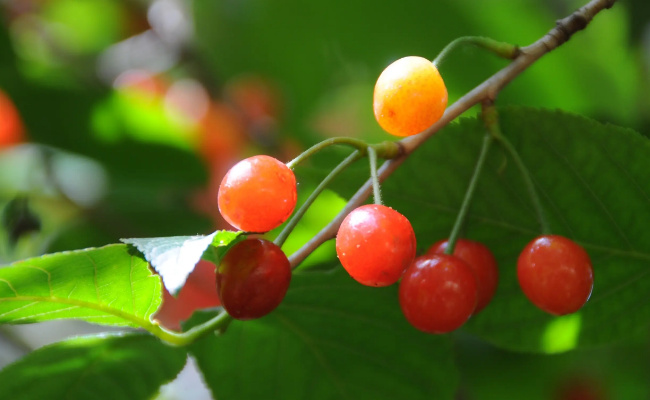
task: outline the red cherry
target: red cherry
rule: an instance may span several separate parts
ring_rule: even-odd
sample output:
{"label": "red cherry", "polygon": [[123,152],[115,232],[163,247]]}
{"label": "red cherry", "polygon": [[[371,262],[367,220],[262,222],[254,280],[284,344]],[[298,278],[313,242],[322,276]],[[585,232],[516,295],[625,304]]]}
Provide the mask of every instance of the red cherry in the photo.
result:
{"label": "red cherry", "polygon": [[441,334],[455,330],[464,324],[475,310],[478,296],[476,279],[470,267],[458,257],[442,254],[427,254],[416,259],[403,275],[399,288],[399,300],[401,308],[406,318],[413,326],[422,331],[429,333]]}
{"label": "red cherry", "polygon": [[396,211],[386,206],[372,204],[359,207],[352,211],[343,221],[338,231],[336,239],[336,250],[341,263],[348,273],[356,280],[362,284],[369,286],[387,286],[396,282],[414,259],[416,248],[416,240],[414,232],[408,219]]}
{"label": "red cherry", "polygon": [[561,236],[553,235],[539,236],[529,243],[520,254],[517,265],[517,272],[520,285],[525,295],[539,308],[554,315],[564,315],[578,311],[586,302],[589,298],[593,287],[593,269],[588,255],[583,248],[571,240]]}
{"label": "red cherry", "polygon": [[297,199],[296,179],[294,173],[283,163],[272,157],[264,155],[259,155],[242,160],[229,170],[223,179],[219,188],[218,197],[218,207],[225,220],[236,228],[247,232],[266,232],[279,226],[290,216],[295,207]]}
{"label": "red cherry", "polygon": [[291,270],[290,263],[280,247],[269,241],[257,238],[249,238],[234,245],[223,258],[217,269],[217,290],[222,305],[232,317],[241,320],[253,319],[261,317],[271,312],[281,303],[288,289],[291,278]]}
{"label": "red cherry", "polygon": [[0,148],[4,148],[23,142],[25,139],[24,125],[18,111],[15,106],[11,98],[4,92],[0,89]]}
{"label": "red cherry", "polygon": [[[474,314],[482,310],[490,301],[494,295],[497,287],[499,274],[497,266],[497,262],[489,248],[479,242],[463,239],[458,239],[454,248],[453,255],[464,261],[472,270],[476,277],[478,290],[478,300]],[[429,248],[426,254],[443,254],[447,248],[448,244],[448,240],[444,240],[436,243]]]}

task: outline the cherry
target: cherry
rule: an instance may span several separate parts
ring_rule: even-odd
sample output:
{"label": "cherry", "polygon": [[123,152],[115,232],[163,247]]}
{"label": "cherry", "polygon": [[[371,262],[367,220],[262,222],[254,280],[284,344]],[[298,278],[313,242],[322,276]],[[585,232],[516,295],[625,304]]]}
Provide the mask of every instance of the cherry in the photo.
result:
{"label": "cherry", "polygon": [[440,119],[447,105],[448,95],[445,85],[435,65],[430,61],[421,57],[411,56],[399,59],[388,66],[380,75],[375,85],[373,106],[375,116],[381,127],[389,133],[396,136],[408,136],[416,134],[424,130]]}
{"label": "cherry", "polygon": [[517,272],[520,285],[524,293],[532,303],[544,311],[556,315],[564,315],[578,311],[586,302],[589,298],[593,287],[593,269],[588,255],[583,248],[568,238],[556,235],[547,235],[539,237],[528,243],[519,256],[517,266]]}
{"label": "cherry", "polygon": [[[476,277],[478,290],[478,300],[474,314],[480,312],[491,300],[497,288],[499,272],[497,266],[497,262],[489,248],[479,242],[463,239],[457,239],[454,249],[453,255],[464,261],[472,270]],[[442,240],[432,245],[427,252],[427,254],[443,254],[448,246],[448,240]]]}
{"label": "cherry", "polygon": [[264,239],[254,238],[248,238],[236,244],[228,251],[219,264],[216,275],[217,291],[222,305],[233,318],[244,320],[259,318],[273,311],[282,301],[288,289],[291,278],[291,268],[287,257],[279,247],[273,243]]}
{"label": "cherry", "polygon": [[455,330],[464,324],[475,310],[478,296],[476,279],[470,267],[458,257],[444,254],[427,254],[416,259],[403,275],[399,288],[399,300],[401,308],[406,318],[415,328],[428,333],[442,334]]}
{"label": "cherry", "polygon": [[387,286],[396,282],[414,259],[416,248],[416,240],[414,232],[408,219],[398,212],[388,207],[381,205],[371,204],[359,207],[352,211],[343,221],[338,231],[336,239],[336,250],[341,263],[348,273],[356,280],[362,284],[369,286]]}
{"label": "cherry", "polygon": [[225,220],[238,229],[251,232],[265,232],[275,228],[283,223],[291,214],[295,207],[297,199],[296,179],[294,173],[283,163],[272,157],[264,155],[258,155],[243,160],[238,163],[227,172],[220,185],[218,195],[218,207]]}
{"label": "cherry", "polygon": [[25,132],[23,123],[19,113],[12,100],[4,91],[0,90],[0,148],[4,148],[23,142],[25,139]]}

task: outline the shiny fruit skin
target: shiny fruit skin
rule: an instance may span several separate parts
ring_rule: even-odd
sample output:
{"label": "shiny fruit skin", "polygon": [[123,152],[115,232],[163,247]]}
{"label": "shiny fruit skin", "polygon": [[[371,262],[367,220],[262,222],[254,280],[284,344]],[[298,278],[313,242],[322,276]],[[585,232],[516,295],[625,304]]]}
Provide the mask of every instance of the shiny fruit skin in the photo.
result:
{"label": "shiny fruit skin", "polygon": [[542,310],[555,315],[564,315],[578,311],[590,297],[593,286],[593,269],[589,256],[583,248],[568,238],[556,235],[544,235],[536,238],[525,247],[518,258],[517,269],[518,280],[523,291],[530,301]]}
{"label": "shiny fruit skin", "polygon": [[[474,314],[480,312],[491,300],[495,293],[498,283],[499,272],[496,259],[488,247],[479,242],[473,241],[466,239],[458,239],[455,245],[453,255],[459,258],[469,265],[476,277],[478,290],[478,300]],[[442,240],[432,245],[427,252],[427,254],[443,254],[448,246],[448,240]]]}
{"label": "shiny fruit skin", "polygon": [[267,240],[256,238],[249,238],[234,245],[223,258],[217,269],[216,279],[219,298],[223,307],[234,319],[245,320],[259,318],[273,311],[282,301],[288,289],[291,278],[291,269],[290,264],[286,256],[278,246]]}
{"label": "shiny fruit skin", "polygon": [[220,185],[218,195],[218,207],[225,220],[237,229],[250,232],[266,232],[279,226],[290,216],[295,207],[297,199],[296,179],[294,173],[283,163],[272,157],[264,155],[258,155],[240,161],[227,172]]}
{"label": "shiny fruit skin", "polygon": [[398,212],[388,207],[381,205],[372,204],[359,207],[352,211],[343,221],[338,231],[336,239],[336,251],[341,263],[352,278],[365,285],[378,287],[390,285],[398,281],[404,271],[411,263],[415,257],[416,245],[416,240],[414,232],[408,219]]}
{"label": "shiny fruit skin", "polygon": [[467,321],[474,311],[477,303],[478,296],[476,279],[470,267],[458,257],[442,254],[427,254],[416,259],[403,275],[399,288],[399,300],[401,308],[407,320],[416,328],[426,333],[441,334],[453,331],[461,326]]}
{"label": "shiny fruit skin", "polygon": [[416,134],[423,131],[440,119],[444,112],[448,101],[448,94],[444,82],[435,65],[424,57],[410,56],[399,59],[388,66],[380,75],[375,85],[373,103],[375,118],[383,129],[393,135],[402,137]]}

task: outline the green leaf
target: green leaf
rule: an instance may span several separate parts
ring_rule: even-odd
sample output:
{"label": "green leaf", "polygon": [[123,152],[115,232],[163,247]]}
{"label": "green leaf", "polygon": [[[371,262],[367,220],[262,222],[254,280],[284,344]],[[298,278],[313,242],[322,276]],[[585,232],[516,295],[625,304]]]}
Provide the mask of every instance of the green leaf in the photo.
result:
{"label": "green leaf", "polygon": [[219,231],[217,235],[213,239],[211,245],[205,253],[204,251],[202,258],[216,265],[219,264],[220,260],[230,248],[247,237],[243,231],[238,231],[236,232],[223,230],[225,231]]}
{"label": "green leaf", "polygon": [[[526,243],[542,232],[517,166],[500,146],[492,146],[466,222],[466,237],[487,243],[499,261],[500,281],[496,296],[488,307],[468,323],[467,329],[497,345],[513,350],[555,352],[618,341],[646,330],[650,322],[650,304],[646,301],[650,288],[650,236],[647,213],[650,197],[650,141],[635,132],[565,113],[521,108],[501,109],[502,130],[517,149],[532,175],[553,233],[566,236],[579,242],[591,256],[595,275],[594,289],[590,300],[579,313],[557,319],[535,308],[520,291],[516,276],[516,259]],[[386,204],[404,213],[412,223],[418,239],[418,249],[423,251],[434,242],[448,236],[472,172],[484,131],[481,121],[466,119],[448,127],[415,152],[383,186]]]}
{"label": "green leaf", "polygon": [[186,352],[182,349],[165,345],[153,336],[147,335],[129,335],[127,336],[81,337],[61,342],[36,350],[13,364],[0,371],[0,400],[35,400],[48,399],[52,400],[65,399],[126,400],[149,399],[156,394],[161,385],[173,379],[182,369],[186,360]]}
{"label": "green leaf", "polygon": [[385,288],[373,288],[362,286],[352,279],[339,267],[334,273],[318,272],[295,273],[288,293],[281,306],[267,317],[252,321],[233,321],[223,336],[206,338],[192,345],[191,349],[215,397],[221,399],[258,399],[262,398],[303,399],[432,399],[452,399],[458,381],[448,337],[423,334],[408,324],[402,315],[398,305],[396,286]]}
{"label": "green leaf", "polygon": [[105,247],[53,254],[22,261],[0,269],[0,323],[28,323],[67,318],[78,319],[97,324],[139,327],[148,327],[152,325],[150,318],[161,303],[161,285],[159,277],[151,272],[145,260],[136,255],[130,254],[127,245],[110,245]]}
{"label": "green leaf", "polygon": [[[471,338],[466,337],[456,342],[458,366],[464,378],[463,393],[467,399],[478,400],[509,399],[543,400],[556,399],[650,399],[650,388],[647,377],[650,372],[650,366],[647,361],[647,345],[621,346],[610,346],[584,351],[574,351],[548,357],[544,354],[518,353],[500,350]],[[560,388],[577,387],[584,386],[594,395],[560,395]]]}
{"label": "green leaf", "polygon": [[[120,239],[121,242],[135,246],[161,277],[165,286],[170,293],[177,293],[185,283],[188,276],[193,270],[195,266],[209,247],[217,248],[227,246],[243,232],[216,231],[209,235],[162,237],[152,238]],[[218,257],[210,250],[210,260],[218,261]]]}

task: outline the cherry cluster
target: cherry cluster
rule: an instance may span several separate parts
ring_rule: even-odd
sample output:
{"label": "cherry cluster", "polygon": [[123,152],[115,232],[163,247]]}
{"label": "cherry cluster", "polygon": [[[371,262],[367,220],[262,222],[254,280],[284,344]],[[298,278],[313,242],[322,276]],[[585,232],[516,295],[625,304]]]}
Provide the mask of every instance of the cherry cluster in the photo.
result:
{"label": "cherry cluster", "polygon": [[[466,239],[452,238],[435,243],[422,255],[416,257],[416,236],[409,220],[397,211],[381,204],[366,204],[351,211],[341,223],[336,238],[336,251],[342,265],[352,278],[364,285],[376,287],[388,286],[399,282],[398,300],[406,319],[420,331],[438,334],[453,331],[461,326],[473,315],[484,309],[494,296],[498,285],[499,271],[495,257],[484,244]],[[218,203],[221,214],[235,228],[251,233],[263,233],[278,227],[289,218],[295,208],[297,195],[295,174],[287,165],[270,156],[260,155],[240,161],[226,174],[219,188]],[[523,292],[534,305],[551,314],[562,315],[577,311],[587,302],[593,286],[593,271],[589,257],[583,248],[568,238],[556,235],[544,235],[536,238],[523,249],[517,263],[517,276]],[[217,267],[217,291],[223,307],[235,318],[244,320],[264,316],[276,308],[285,296],[291,280],[291,265],[279,246],[267,240],[251,236],[230,248]],[[407,136],[419,133],[440,119],[447,104],[447,90],[434,64],[420,57],[406,57],[392,64],[381,74],[375,87],[374,110],[379,124],[392,135]]]}

